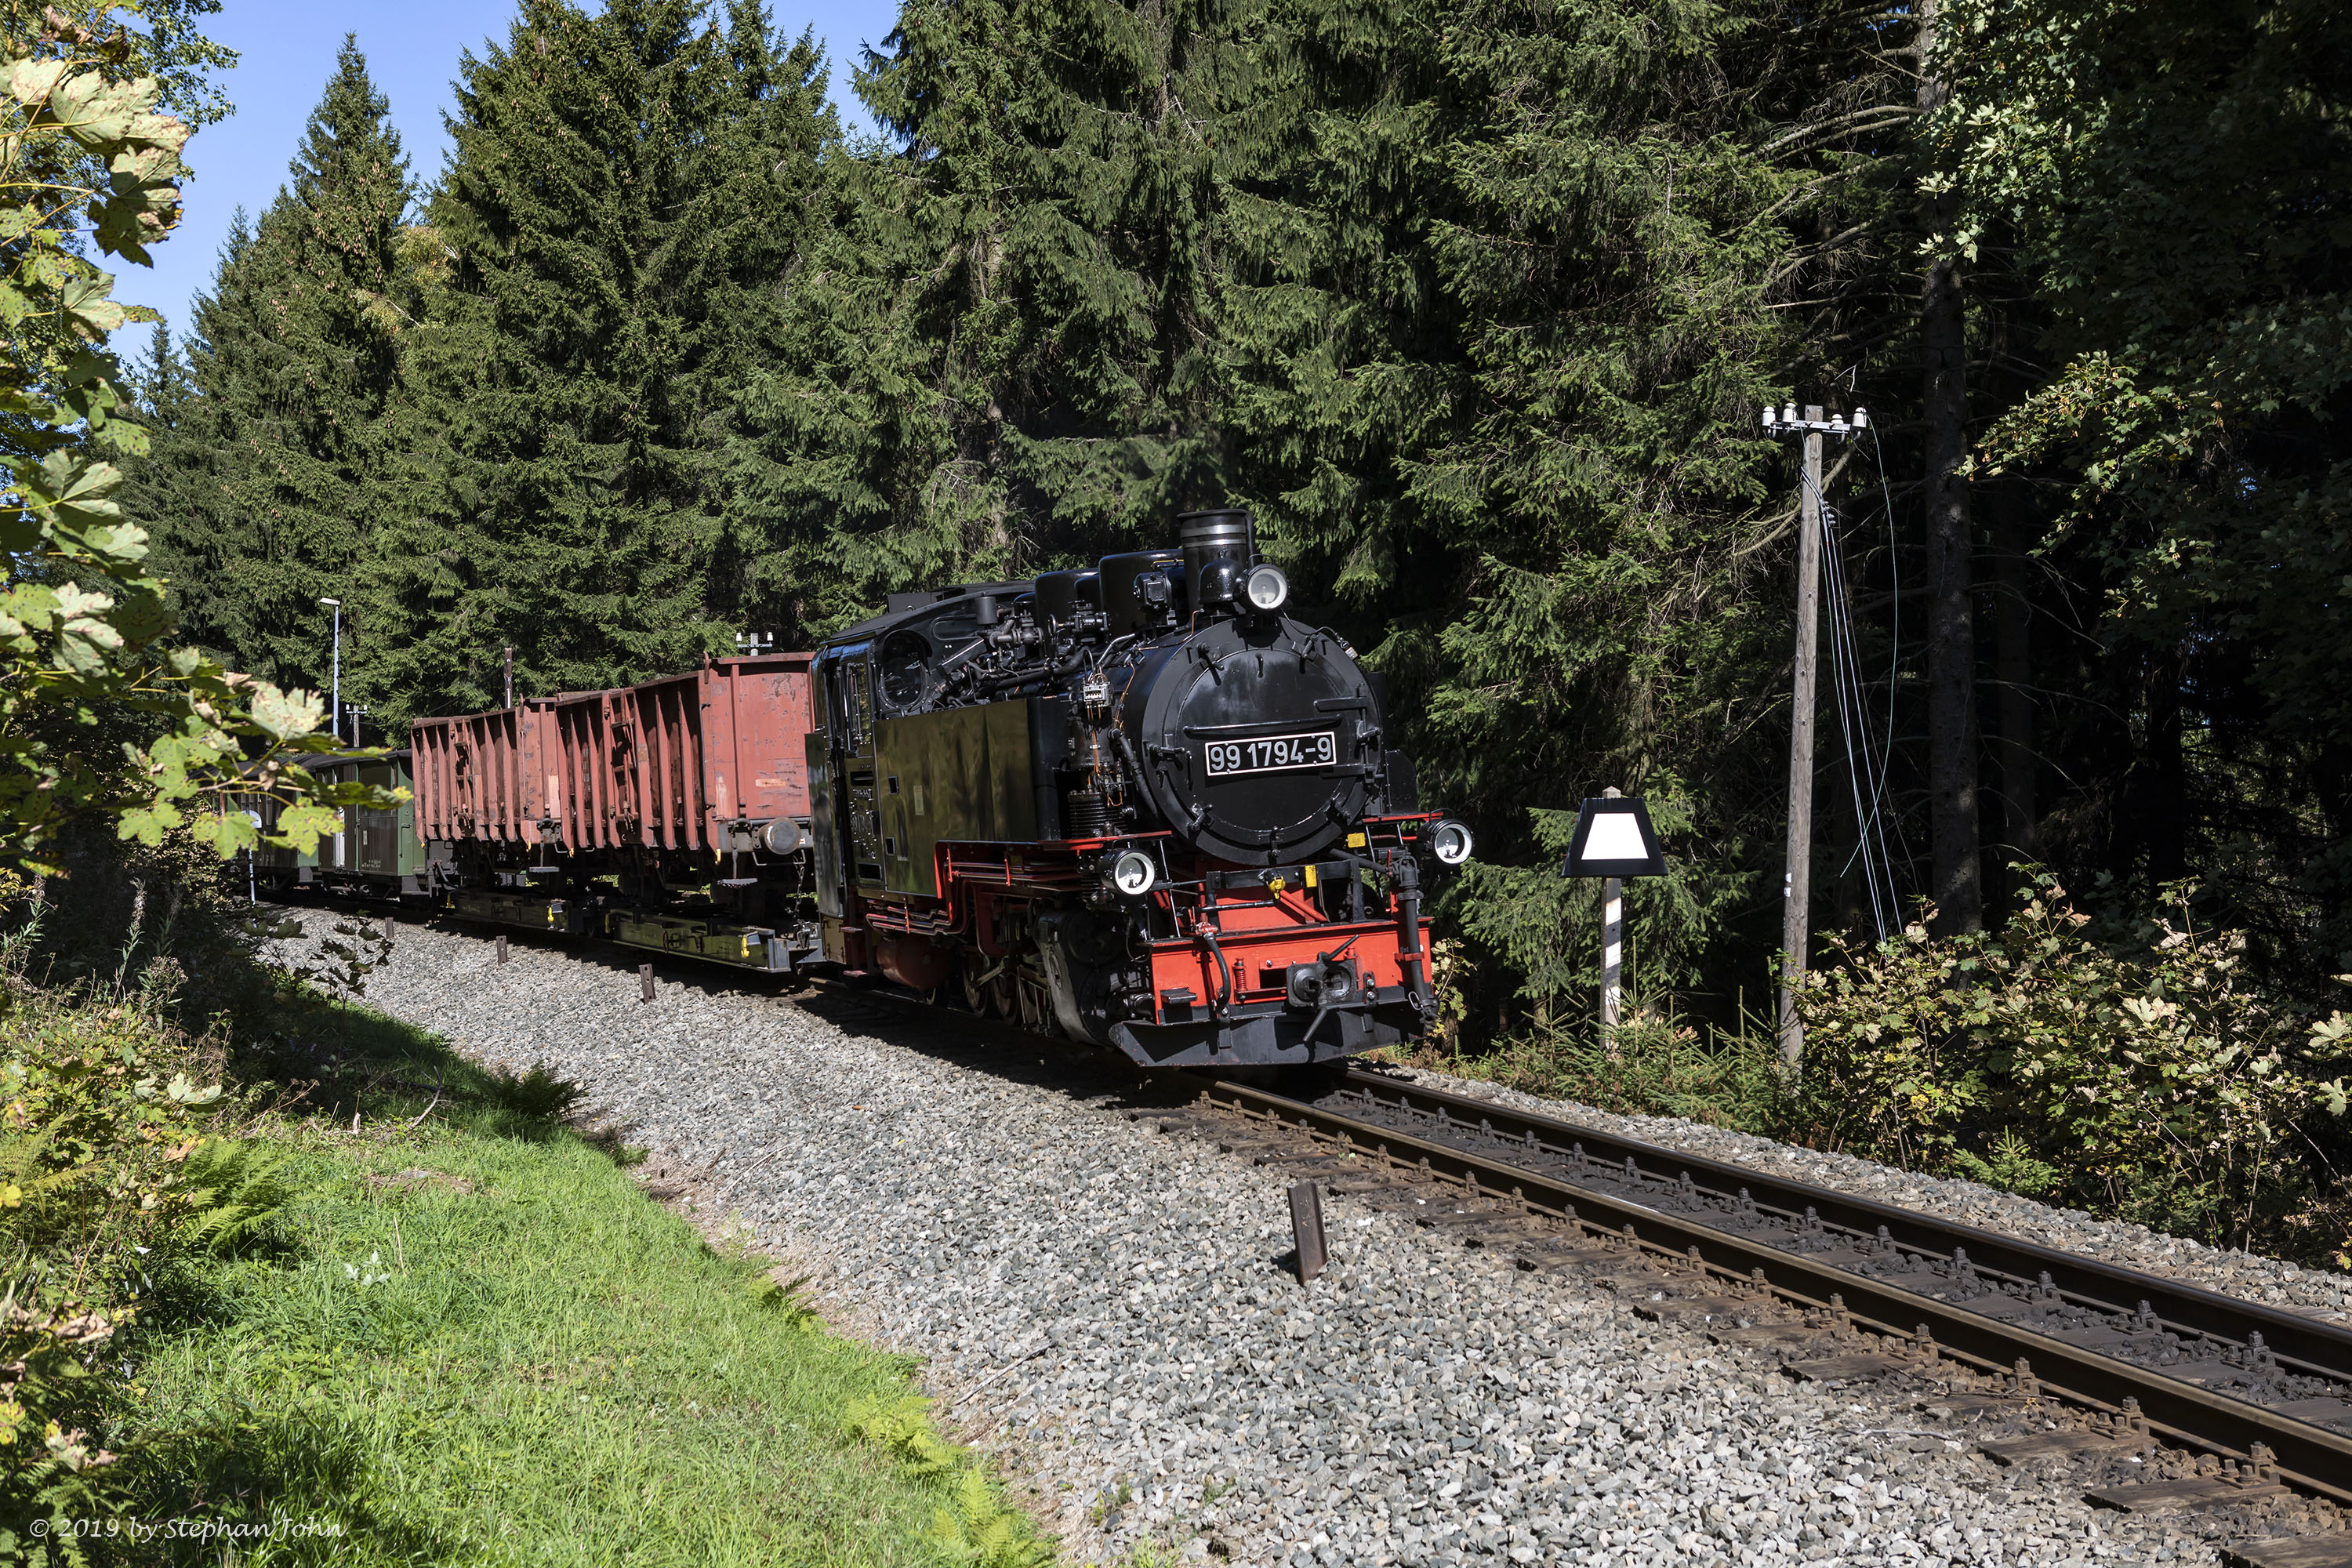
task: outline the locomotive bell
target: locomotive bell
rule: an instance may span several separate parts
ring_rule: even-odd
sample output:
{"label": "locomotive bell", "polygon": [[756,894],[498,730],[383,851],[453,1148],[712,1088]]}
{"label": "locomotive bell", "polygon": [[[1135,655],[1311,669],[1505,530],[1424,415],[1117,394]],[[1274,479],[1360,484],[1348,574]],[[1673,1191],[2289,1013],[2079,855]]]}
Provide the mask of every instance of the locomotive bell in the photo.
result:
{"label": "locomotive bell", "polygon": [[1218,558],[1204,564],[1194,580],[1195,608],[1205,613],[1229,609],[1235,595],[1237,571],[1233,562]]}

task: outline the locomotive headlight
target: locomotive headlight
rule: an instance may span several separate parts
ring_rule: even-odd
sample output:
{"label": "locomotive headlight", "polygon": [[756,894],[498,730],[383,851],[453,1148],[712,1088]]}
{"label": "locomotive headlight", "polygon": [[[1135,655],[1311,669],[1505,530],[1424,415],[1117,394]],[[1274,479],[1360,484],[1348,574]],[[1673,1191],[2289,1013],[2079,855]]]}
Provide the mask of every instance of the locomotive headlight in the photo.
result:
{"label": "locomotive headlight", "polygon": [[1465,825],[1447,819],[1439,821],[1427,830],[1426,840],[1433,856],[1441,864],[1450,867],[1465,863],[1473,852],[1473,836]]}
{"label": "locomotive headlight", "polygon": [[1261,613],[1272,613],[1280,610],[1287,600],[1289,587],[1286,574],[1277,567],[1269,563],[1263,563],[1250,569],[1244,580],[1244,593],[1251,606]]}
{"label": "locomotive headlight", "polygon": [[1152,857],[1139,850],[1130,849],[1122,852],[1111,861],[1108,876],[1108,884],[1121,895],[1131,898],[1140,897],[1151,890],[1159,879],[1158,866]]}

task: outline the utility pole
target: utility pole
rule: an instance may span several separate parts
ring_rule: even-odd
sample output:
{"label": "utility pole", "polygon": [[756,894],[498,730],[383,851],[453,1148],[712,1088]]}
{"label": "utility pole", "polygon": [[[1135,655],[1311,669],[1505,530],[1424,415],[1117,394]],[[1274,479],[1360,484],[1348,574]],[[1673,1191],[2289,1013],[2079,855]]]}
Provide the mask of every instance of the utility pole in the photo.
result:
{"label": "utility pole", "polygon": [[510,710],[514,705],[513,664],[513,649],[511,644],[503,647],[503,686],[504,706]]}
{"label": "utility pole", "polygon": [[1802,1072],[1804,1040],[1797,1003],[1805,970],[1809,942],[1810,879],[1812,838],[1815,719],[1820,606],[1822,474],[1824,435],[1845,437],[1867,426],[1867,414],[1857,407],[1852,426],[1843,416],[1825,421],[1821,405],[1808,405],[1800,420],[1792,404],[1777,416],[1769,406],[1762,415],[1767,434],[1801,435],[1803,468],[1800,501],[1798,583],[1781,969],[1777,1029],[1782,1071],[1791,1081]]}

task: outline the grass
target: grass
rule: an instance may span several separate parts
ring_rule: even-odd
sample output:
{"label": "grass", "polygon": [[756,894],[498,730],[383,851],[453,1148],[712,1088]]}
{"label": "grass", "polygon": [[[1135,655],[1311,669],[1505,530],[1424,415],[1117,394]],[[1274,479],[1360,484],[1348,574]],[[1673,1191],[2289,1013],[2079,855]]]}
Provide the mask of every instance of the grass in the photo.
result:
{"label": "grass", "polygon": [[[908,1563],[971,1560],[971,1459],[925,1468],[857,1435],[853,1408],[907,1399],[910,1363],[831,1336],[751,1258],[724,1256],[636,1188],[614,1157],[543,1113],[562,1086],[484,1075],[429,1038],[356,1008],[338,1007],[280,1050],[316,1077],[315,1116],[295,1129],[297,1197],[268,1246],[234,1260],[197,1263],[167,1282],[147,1321],[137,1517],[258,1528],[278,1521],[332,1532],[239,1542],[241,1563]],[[218,1538],[148,1542],[145,1558],[222,1561]],[[1016,1516],[997,1536],[1006,1563],[1035,1555],[1034,1531]],[[436,1095],[435,1115],[405,1130]]]}
{"label": "grass", "polygon": [[1736,1032],[1685,1019],[1674,1012],[1672,996],[1631,999],[1613,1041],[1602,1042],[1595,1026],[1584,1019],[1536,1026],[1477,1053],[1451,1054],[1429,1045],[1376,1052],[1379,1058],[1589,1106],[1615,1114],[1671,1116],[1790,1141],[1805,1142],[1803,1110],[1785,1090],[1779,1074],[1776,1043],[1768,1028],[1751,1028],[1747,1018]]}

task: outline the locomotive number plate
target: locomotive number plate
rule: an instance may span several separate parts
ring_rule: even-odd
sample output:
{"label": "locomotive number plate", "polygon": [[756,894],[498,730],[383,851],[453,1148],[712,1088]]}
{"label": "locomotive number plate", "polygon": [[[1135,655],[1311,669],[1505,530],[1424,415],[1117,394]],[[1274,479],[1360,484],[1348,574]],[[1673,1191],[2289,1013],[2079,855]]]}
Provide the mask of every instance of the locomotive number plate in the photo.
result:
{"label": "locomotive number plate", "polygon": [[1336,731],[1326,731],[1233,741],[1209,742],[1205,747],[1207,775],[1213,778],[1266,772],[1328,766],[1336,762]]}

